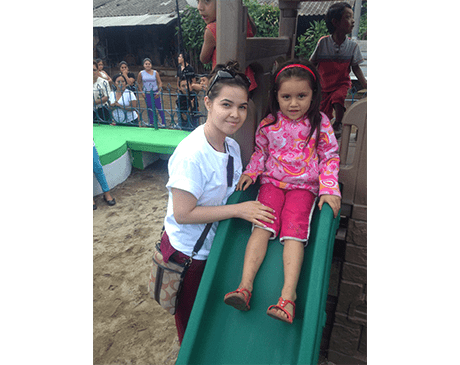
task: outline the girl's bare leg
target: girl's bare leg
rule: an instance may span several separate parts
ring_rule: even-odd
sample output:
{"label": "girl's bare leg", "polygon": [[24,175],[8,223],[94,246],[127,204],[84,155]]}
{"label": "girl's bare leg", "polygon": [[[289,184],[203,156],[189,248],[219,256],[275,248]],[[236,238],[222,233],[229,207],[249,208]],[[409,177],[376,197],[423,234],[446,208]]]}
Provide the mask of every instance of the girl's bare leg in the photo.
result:
{"label": "girl's bare leg", "polygon": [[[284,271],[284,285],[282,289],[281,295],[283,299],[295,302],[297,297],[296,290],[304,257],[304,243],[294,240],[285,240],[284,243],[283,257]],[[293,312],[293,308],[291,304],[287,304],[286,309],[292,314]],[[277,309],[273,309],[278,311],[280,316],[287,318],[287,315],[282,311]]]}
{"label": "girl's bare leg", "polygon": [[244,262],[242,278],[239,288],[245,288],[252,292],[253,288],[253,283],[256,275],[265,257],[267,249],[269,239],[272,233],[269,231],[256,227],[255,227],[250,237],[246,248]]}

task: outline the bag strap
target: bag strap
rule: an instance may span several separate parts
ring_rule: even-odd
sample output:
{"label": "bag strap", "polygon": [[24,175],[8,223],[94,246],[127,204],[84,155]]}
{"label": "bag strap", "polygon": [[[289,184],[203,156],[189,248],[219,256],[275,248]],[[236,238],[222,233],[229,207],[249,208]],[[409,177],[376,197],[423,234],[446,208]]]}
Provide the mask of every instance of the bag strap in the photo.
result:
{"label": "bag strap", "polygon": [[[191,265],[193,257],[196,255],[203,245],[206,238],[213,223],[208,223],[205,228],[201,235],[197,241],[193,249],[192,254],[189,260],[185,263],[185,267],[187,268]],[[160,241],[164,231],[165,231],[165,226],[163,225],[160,236]],[[159,243],[157,243],[157,244],[159,248]]]}
{"label": "bag strap", "polygon": [[191,259],[196,255],[203,245],[206,237],[213,223],[208,223],[205,228],[195,245],[192,252]]}

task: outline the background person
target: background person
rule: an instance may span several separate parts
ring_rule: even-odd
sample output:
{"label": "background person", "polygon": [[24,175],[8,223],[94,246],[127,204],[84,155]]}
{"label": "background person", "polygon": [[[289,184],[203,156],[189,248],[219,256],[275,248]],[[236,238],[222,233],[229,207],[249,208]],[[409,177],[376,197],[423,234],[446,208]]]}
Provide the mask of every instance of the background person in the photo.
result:
{"label": "background person", "polygon": [[359,65],[364,60],[360,50],[358,44],[347,37],[352,31],[354,24],[353,10],[349,4],[345,2],[332,4],[326,13],[326,24],[331,35],[323,37],[319,41],[310,59],[317,68],[321,78],[322,88],[322,94],[321,109],[331,121],[335,112],[335,120],[333,127],[336,132],[337,136],[340,136],[342,127],[342,121],[345,111],[345,99],[349,89],[351,88],[350,69],[351,68],[364,89],[367,89],[367,82]]}
{"label": "background person", "polygon": [[[200,14],[207,25],[206,26],[204,34],[204,40],[200,55],[200,61],[204,64],[212,62],[212,68],[216,66],[217,55],[216,51],[217,37],[216,16],[217,18],[217,5],[216,0],[198,0],[197,8]],[[246,76],[248,77],[251,83],[249,90],[250,91],[254,90],[257,86],[253,70],[249,65],[245,71]],[[250,16],[248,16],[247,25],[247,37],[254,37],[256,33],[256,27],[254,22]]]}
{"label": "background person", "polygon": [[110,122],[111,118],[110,112],[108,108],[108,96],[111,89],[107,81],[99,76],[99,73],[96,61],[93,61],[93,101],[94,105],[93,110],[93,122],[97,122],[101,121]]}
{"label": "background person", "polygon": [[189,63],[189,58],[188,54],[184,53],[180,53],[178,56],[178,60],[177,81],[177,85],[180,90],[180,83],[183,78],[186,78],[189,84],[190,91],[198,92],[202,89],[200,85],[196,82],[196,77],[194,69]]}
{"label": "background person", "polygon": [[127,81],[124,75],[120,74],[114,75],[114,83],[116,87],[116,90],[111,92],[109,96],[109,101],[112,112],[112,116],[116,124],[122,124],[137,125],[141,126],[137,111],[137,99],[135,94],[131,91],[127,89]]}
{"label": "background person", "polygon": [[119,69],[120,73],[124,75],[127,81],[127,89],[134,92],[137,90],[135,85],[136,81],[136,78],[134,73],[129,71],[128,65],[126,61],[121,61],[119,64]]}
{"label": "background person", "polygon": [[144,96],[146,104],[148,109],[148,113],[150,125],[154,125],[153,103],[155,103],[155,107],[158,111],[160,115],[162,122],[162,126],[165,126],[165,113],[164,113],[160,96],[160,91],[162,88],[162,82],[159,73],[155,70],[152,69],[152,61],[148,58],[144,58],[143,65],[144,69],[138,75],[138,88],[140,93]]}
{"label": "background person", "polygon": [[178,97],[176,103],[180,120],[180,125],[182,129],[192,130],[198,126],[199,119],[196,115],[199,107],[197,94],[193,91],[191,92],[187,87],[187,80],[184,76],[179,84],[179,88]]}
{"label": "background person", "polygon": [[[109,187],[100,161],[98,153],[96,149],[94,141],[93,142],[93,172],[103,191],[103,198],[110,207],[116,204],[115,199],[111,196]],[[93,197],[93,210],[98,209]]]}
{"label": "background person", "polygon": [[111,87],[113,86],[113,82],[110,76],[103,70],[104,68],[104,63],[102,59],[96,59],[96,61],[98,68],[99,76],[103,79],[107,81]]}

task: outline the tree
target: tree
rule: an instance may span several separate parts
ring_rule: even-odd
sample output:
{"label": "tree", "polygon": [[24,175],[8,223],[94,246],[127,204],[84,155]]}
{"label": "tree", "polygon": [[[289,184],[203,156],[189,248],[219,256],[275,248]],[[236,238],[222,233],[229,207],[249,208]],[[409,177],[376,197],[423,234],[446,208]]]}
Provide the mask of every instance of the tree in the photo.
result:
{"label": "tree", "polygon": [[300,35],[297,39],[298,45],[295,46],[295,50],[296,56],[300,58],[309,59],[315,49],[318,42],[320,38],[329,34],[328,31],[325,20],[319,21],[313,21],[313,23],[310,23],[310,27],[306,30],[304,34]]}

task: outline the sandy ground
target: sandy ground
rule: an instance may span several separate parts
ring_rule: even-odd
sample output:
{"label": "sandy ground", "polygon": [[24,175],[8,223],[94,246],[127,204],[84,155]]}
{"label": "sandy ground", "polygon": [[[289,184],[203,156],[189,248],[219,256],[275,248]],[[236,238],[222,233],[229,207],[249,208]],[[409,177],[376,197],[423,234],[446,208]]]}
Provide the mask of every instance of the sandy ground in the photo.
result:
{"label": "sandy ground", "polygon": [[[133,169],[128,179],[110,191],[118,204],[110,208],[103,200],[101,195],[94,198],[98,208],[93,213],[93,361],[95,365],[173,365],[177,358],[179,347],[174,318],[148,296],[147,285],[151,267],[152,247],[158,238],[162,227],[167,205],[167,191],[165,187],[168,178],[167,171],[167,162],[160,160],[143,170]],[[333,365],[324,358],[320,357],[319,365]]]}
{"label": "sandy ground", "polygon": [[110,191],[118,204],[110,208],[99,195],[95,200],[98,207],[93,213],[93,356],[94,364],[137,364],[174,364],[179,348],[174,318],[148,296],[147,286],[151,263],[153,244],[158,237],[162,227],[167,203],[167,191],[165,187],[167,180],[167,163],[161,160],[142,171],[135,168],[127,180]]}

